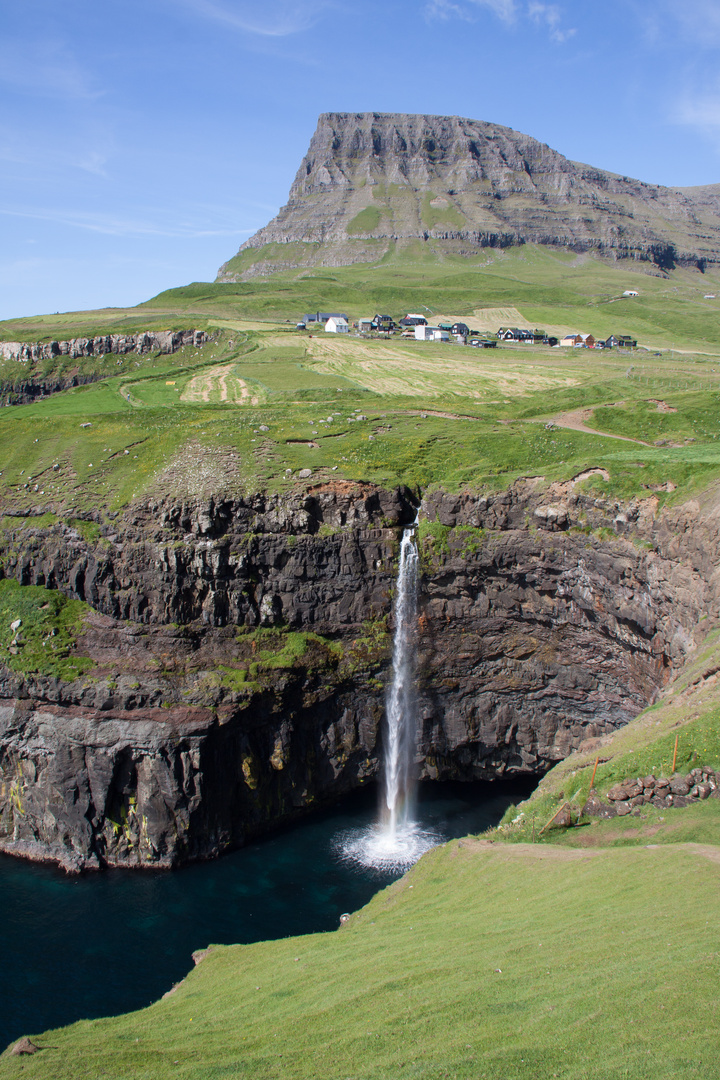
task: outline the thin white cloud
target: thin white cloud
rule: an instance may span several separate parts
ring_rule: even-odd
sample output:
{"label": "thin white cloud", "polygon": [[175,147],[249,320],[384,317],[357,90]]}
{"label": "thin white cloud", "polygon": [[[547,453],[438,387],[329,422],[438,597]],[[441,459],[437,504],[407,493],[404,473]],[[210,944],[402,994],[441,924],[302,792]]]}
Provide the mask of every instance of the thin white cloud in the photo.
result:
{"label": "thin white cloud", "polygon": [[527,9],[528,16],[536,25],[547,29],[552,40],[558,43],[564,43],[577,33],[575,28],[564,29],[561,25],[562,15],[559,5],[542,3],[537,0],[531,0]]}
{"label": "thin white cloud", "polygon": [[477,6],[488,8],[499,18],[506,23],[511,23],[515,21],[516,15],[516,7],[515,0],[471,0]]}
{"label": "thin white cloud", "polygon": [[315,25],[334,4],[333,0],[266,0],[261,4],[253,0],[181,0],[181,4],[198,16],[221,24],[245,33],[267,37],[285,37],[303,32]]}
{"label": "thin white cloud", "polygon": [[251,235],[260,226],[244,227],[209,227],[209,224],[174,218],[172,223],[164,222],[159,212],[156,220],[117,217],[109,214],[50,208],[33,208],[18,207],[0,209],[0,215],[31,220],[44,221],[111,236],[153,236],[184,239],[219,236]]}
{"label": "thin white cloud", "polygon": [[720,90],[716,90],[699,94],[685,94],[675,105],[670,114],[670,121],[680,126],[692,128],[714,145],[720,152]]}
{"label": "thin white cloud", "polygon": [[5,39],[0,48],[0,81],[17,92],[32,96],[50,97],[75,100],[99,98],[103,93],[76,60],[69,48],[61,41],[42,40],[30,42]]}
{"label": "thin white cloud", "polygon": [[428,0],[424,10],[426,19],[460,19],[466,21],[475,21],[481,8],[487,10],[508,26],[516,26],[528,20],[536,26],[547,31],[552,40],[559,43],[565,42],[576,33],[575,28],[566,28],[562,26],[562,13],[560,5],[532,0],[525,7],[516,0]]}
{"label": "thin white cloud", "polygon": [[712,47],[720,43],[720,4],[715,0],[663,0],[662,8],[679,24],[684,36],[700,46]]}
{"label": "thin white cloud", "polygon": [[74,163],[76,167],[95,175],[106,177],[107,173],[104,168],[108,159],[106,155],[96,151],[90,151]]}

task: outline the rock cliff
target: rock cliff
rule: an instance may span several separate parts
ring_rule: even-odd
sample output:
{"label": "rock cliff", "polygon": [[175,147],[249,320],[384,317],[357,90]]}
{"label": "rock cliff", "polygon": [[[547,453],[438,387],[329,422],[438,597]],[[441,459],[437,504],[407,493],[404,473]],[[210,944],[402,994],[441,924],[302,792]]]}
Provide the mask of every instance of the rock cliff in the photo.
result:
{"label": "rock cliff", "polygon": [[[294,497],[150,503],[119,515],[92,544],[64,523],[33,528],[31,517],[4,532],[1,573],[22,583],[50,587],[93,604],[76,649],[96,666],[73,683],[4,668],[0,681],[0,849],[32,857],[54,859],[71,869],[101,864],[155,866],[214,856],[271,826],[378,775],[389,651],[388,623],[400,531],[416,514],[415,498],[407,490],[383,491],[364,485],[316,486]],[[422,777],[471,779],[542,771],[577,747],[626,722],[649,703],[720,614],[718,510],[712,500],[658,513],[654,498],[622,506],[578,493],[572,483],[541,492],[529,481],[493,496],[433,494],[422,504],[420,538],[423,572],[418,633],[420,746],[418,768]]]}
{"label": "rock cliff", "polygon": [[390,248],[421,244],[439,254],[474,255],[483,248],[532,243],[560,246],[579,252],[593,250],[615,258],[629,257],[652,261],[664,270],[678,264],[703,267],[720,260],[720,186],[671,189],[621,176],[571,161],[533,138],[499,125],[457,117],[371,113],[323,113],[291,188],[289,200],[272,221],[242,245],[237,256],[219,269],[218,281],[240,280],[292,267],[318,265],[335,266],[379,260]]}
{"label": "rock cliff", "polygon": [[[132,334],[112,334],[58,341],[40,342],[24,342],[0,341],[0,359],[19,365],[33,365],[37,362],[66,358],[70,361],[88,357],[139,355],[154,353],[172,354],[184,346],[202,347],[208,340],[208,335],[200,330],[179,331],[149,331]],[[16,404],[27,403],[39,397],[95,381],[106,376],[108,371],[59,370],[51,374],[43,374],[36,369],[29,374],[20,366],[15,371],[6,366],[0,379],[0,404],[9,403]]]}

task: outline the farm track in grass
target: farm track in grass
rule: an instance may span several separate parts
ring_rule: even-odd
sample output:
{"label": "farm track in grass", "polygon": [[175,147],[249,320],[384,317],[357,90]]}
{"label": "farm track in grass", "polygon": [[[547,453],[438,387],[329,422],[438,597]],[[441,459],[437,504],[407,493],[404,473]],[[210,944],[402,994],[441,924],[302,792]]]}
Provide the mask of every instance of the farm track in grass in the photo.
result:
{"label": "farm track in grass", "polygon": [[211,368],[189,380],[180,395],[180,401],[195,403],[223,403],[256,405],[260,404],[260,396],[252,392],[245,381],[237,375],[236,367],[232,362]]}

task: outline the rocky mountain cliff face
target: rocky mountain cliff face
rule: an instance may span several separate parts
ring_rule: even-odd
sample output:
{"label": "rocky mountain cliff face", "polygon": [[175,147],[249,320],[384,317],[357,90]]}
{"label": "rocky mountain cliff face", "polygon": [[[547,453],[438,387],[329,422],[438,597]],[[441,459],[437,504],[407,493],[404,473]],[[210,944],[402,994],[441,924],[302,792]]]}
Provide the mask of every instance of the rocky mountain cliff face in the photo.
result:
{"label": "rocky mountain cliff face", "polygon": [[[412,493],[338,483],[292,497],[153,503],[118,516],[98,541],[88,542],[65,524],[33,528],[31,519],[3,533],[2,573],[22,583],[57,588],[94,606],[77,647],[96,667],[74,682],[0,669],[0,849],[77,868],[95,865],[165,866],[213,855],[378,775],[390,639],[388,626],[400,531],[417,513]],[[527,483],[493,496],[433,494],[421,511],[422,584],[417,632],[421,777],[467,779],[540,772],[578,747],[624,723],[649,703],[720,613],[720,520],[716,507],[693,504],[658,514],[654,498],[624,506],[574,493],[573,484],[542,492]]]}
{"label": "rocky mountain cliff face", "polygon": [[592,250],[617,258],[631,257],[650,260],[666,270],[676,263],[701,267],[720,260],[720,186],[671,189],[620,176],[571,161],[531,137],[498,125],[456,117],[369,113],[330,113],[322,115],[292,186],[289,200],[276,217],[242,246],[237,256],[219,269],[218,281],[233,281],[298,266],[322,265],[333,266],[377,260],[394,246],[427,245],[438,253],[476,255],[484,246],[503,247],[521,243],[557,245],[579,252]]}

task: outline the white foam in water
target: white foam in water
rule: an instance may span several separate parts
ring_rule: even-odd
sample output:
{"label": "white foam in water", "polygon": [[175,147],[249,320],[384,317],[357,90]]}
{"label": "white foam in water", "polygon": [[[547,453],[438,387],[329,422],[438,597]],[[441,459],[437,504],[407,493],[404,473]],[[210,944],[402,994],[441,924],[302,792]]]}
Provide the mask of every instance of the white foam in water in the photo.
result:
{"label": "white foam in water", "polygon": [[360,830],[350,830],[336,837],[335,846],[338,855],[343,862],[382,872],[404,872],[417,862],[423,854],[444,841],[440,833],[431,829],[424,829],[417,822],[409,821],[391,827],[377,823]]}

